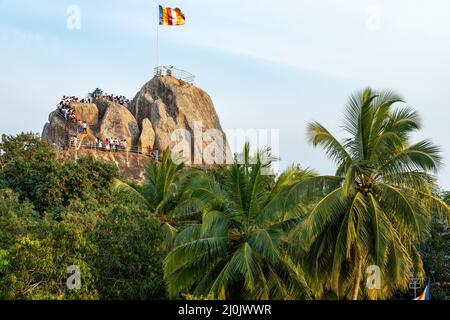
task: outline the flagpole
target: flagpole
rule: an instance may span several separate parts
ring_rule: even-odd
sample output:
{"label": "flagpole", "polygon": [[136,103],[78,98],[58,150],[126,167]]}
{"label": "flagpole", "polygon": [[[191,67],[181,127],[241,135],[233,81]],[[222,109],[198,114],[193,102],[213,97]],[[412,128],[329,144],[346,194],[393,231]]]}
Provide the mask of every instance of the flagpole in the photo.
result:
{"label": "flagpole", "polygon": [[159,68],[159,20],[157,23],[157,33],[156,50],[156,59],[157,63],[156,67]]}
{"label": "flagpole", "polygon": [[[159,68],[159,25],[160,19],[159,4],[157,13],[158,12],[156,21],[157,23],[156,43],[156,60],[157,64],[156,67]],[[157,72],[159,71],[157,68]]]}

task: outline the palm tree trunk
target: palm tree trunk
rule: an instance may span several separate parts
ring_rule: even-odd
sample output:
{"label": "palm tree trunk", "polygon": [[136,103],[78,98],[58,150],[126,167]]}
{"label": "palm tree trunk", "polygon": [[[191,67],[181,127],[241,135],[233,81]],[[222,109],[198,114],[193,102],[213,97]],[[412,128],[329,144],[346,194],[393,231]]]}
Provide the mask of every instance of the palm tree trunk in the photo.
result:
{"label": "palm tree trunk", "polygon": [[353,296],[352,300],[358,300],[358,297],[361,279],[362,273],[362,256],[359,252],[358,255],[358,269],[354,287]]}

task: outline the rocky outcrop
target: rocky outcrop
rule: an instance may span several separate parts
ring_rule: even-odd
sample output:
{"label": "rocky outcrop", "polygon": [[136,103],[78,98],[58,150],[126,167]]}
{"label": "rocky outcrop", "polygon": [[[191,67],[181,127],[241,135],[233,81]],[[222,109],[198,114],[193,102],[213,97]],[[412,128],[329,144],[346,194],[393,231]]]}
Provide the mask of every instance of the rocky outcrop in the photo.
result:
{"label": "rocky outcrop", "polygon": [[[83,157],[92,157],[97,160],[109,163],[115,165],[119,170],[123,178],[137,182],[142,182],[146,177],[147,166],[150,160],[149,156],[144,154],[140,154],[120,152],[105,152],[94,149],[81,149],[77,151],[72,148],[64,152],[58,152],[58,158],[62,161],[73,160],[82,158]],[[211,170],[214,166],[201,165],[195,167],[201,170]]]}
{"label": "rocky outcrop", "polygon": [[58,115],[56,111],[50,113],[48,123],[46,123],[43,130],[42,137],[51,142],[61,146],[65,144],[63,143],[67,143],[68,131],[69,130],[66,122],[63,118]]}
{"label": "rocky outcrop", "polygon": [[[232,158],[226,139],[212,101],[207,93],[193,85],[169,76],[158,76],[146,83],[136,95],[128,109],[101,97],[91,104],[84,104],[78,103],[72,105],[77,118],[88,122],[88,134],[82,137],[83,144],[93,145],[97,137],[103,140],[107,138],[127,139],[128,147],[134,151],[146,152],[150,146],[161,151],[169,148],[173,151],[182,152],[188,163],[192,161],[196,165],[212,165],[210,158],[207,162],[203,151],[208,150],[214,159],[213,163],[222,163]],[[49,121],[44,128],[42,137],[60,146],[67,144],[68,139],[71,134],[76,134],[76,128],[55,112],[49,115]],[[184,141],[183,147],[179,151],[180,141]]]}
{"label": "rocky outcrop", "polygon": [[201,137],[194,138],[195,134],[199,135],[209,132],[214,131],[216,136],[220,135],[223,140],[221,145],[223,152],[223,158],[230,157],[230,153],[226,139],[212,101],[209,95],[204,91],[191,84],[184,82],[173,77],[156,77],[143,86],[134,99],[132,104],[130,110],[140,124],[146,118],[150,119],[155,135],[155,143],[154,147],[163,150],[168,148],[172,149],[178,143],[176,136],[187,135],[178,129],[183,129],[190,133],[192,140],[192,155],[195,150],[201,151],[205,148],[205,142]]}
{"label": "rocky outcrop", "polygon": [[73,149],[68,149],[67,151],[57,154],[62,161],[78,159],[82,157],[92,156],[95,160],[106,162],[115,165],[119,170],[123,177],[129,180],[141,181],[145,179],[146,167],[150,159],[147,155],[119,152],[104,152],[94,149],[80,149],[78,152]]}

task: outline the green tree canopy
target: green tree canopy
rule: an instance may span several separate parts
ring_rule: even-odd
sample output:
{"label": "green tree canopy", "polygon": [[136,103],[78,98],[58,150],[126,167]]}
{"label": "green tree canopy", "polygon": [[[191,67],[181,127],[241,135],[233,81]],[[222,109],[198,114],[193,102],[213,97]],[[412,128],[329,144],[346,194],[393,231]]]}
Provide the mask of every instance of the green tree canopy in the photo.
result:
{"label": "green tree canopy", "polygon": [[1,145],[3,166],[0,171],[0,187],[9,188],[17,192],[22,200],[28,200],[33,203],[36,209],[42,213],[60,209],[68,206],[71,200],[78,198],[95,197],[106,204],[110,199],[111,195],[110,189],[112,180],[119,176],[117,166],[97,161],[90,157],[81,158],[77,161],[67,161],[63,163],[57,160],[56,155],[51,145],[30,134],[22,134],[15,137],[5,136]]}
{"label": "green tree canopy", "polygon": [[147,211],[143,211],[136,208],[121,206],[117,206],[108,215],[104,221],[100,222],[92,238],[98,250],[95,262],[95,267],[100,295],[103,299],[133,299],[137,300],[160,299],[166,297],[163,275],[163,264],[162,235],[158,220],[155,216],[149,215]]}

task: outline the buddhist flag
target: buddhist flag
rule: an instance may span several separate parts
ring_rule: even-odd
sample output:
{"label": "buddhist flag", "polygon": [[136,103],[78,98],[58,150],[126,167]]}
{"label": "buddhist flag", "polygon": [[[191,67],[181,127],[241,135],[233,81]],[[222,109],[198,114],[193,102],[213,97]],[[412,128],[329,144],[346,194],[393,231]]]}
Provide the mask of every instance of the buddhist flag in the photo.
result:
{"label": "buddhist flag", "polygon": [[418,297],[413,300],[431,300],[430,287],[430,283],[428,280],[428,283],[425,289],[422,294]]}
{"label": "buddhist flag", "polygon": [[160,6],[159,7],[159,11],[160,15],[159,24],[161,25],[172,26],[176,26],[185,25],[185,16],[179,8],[174,8],[176,9]]}

